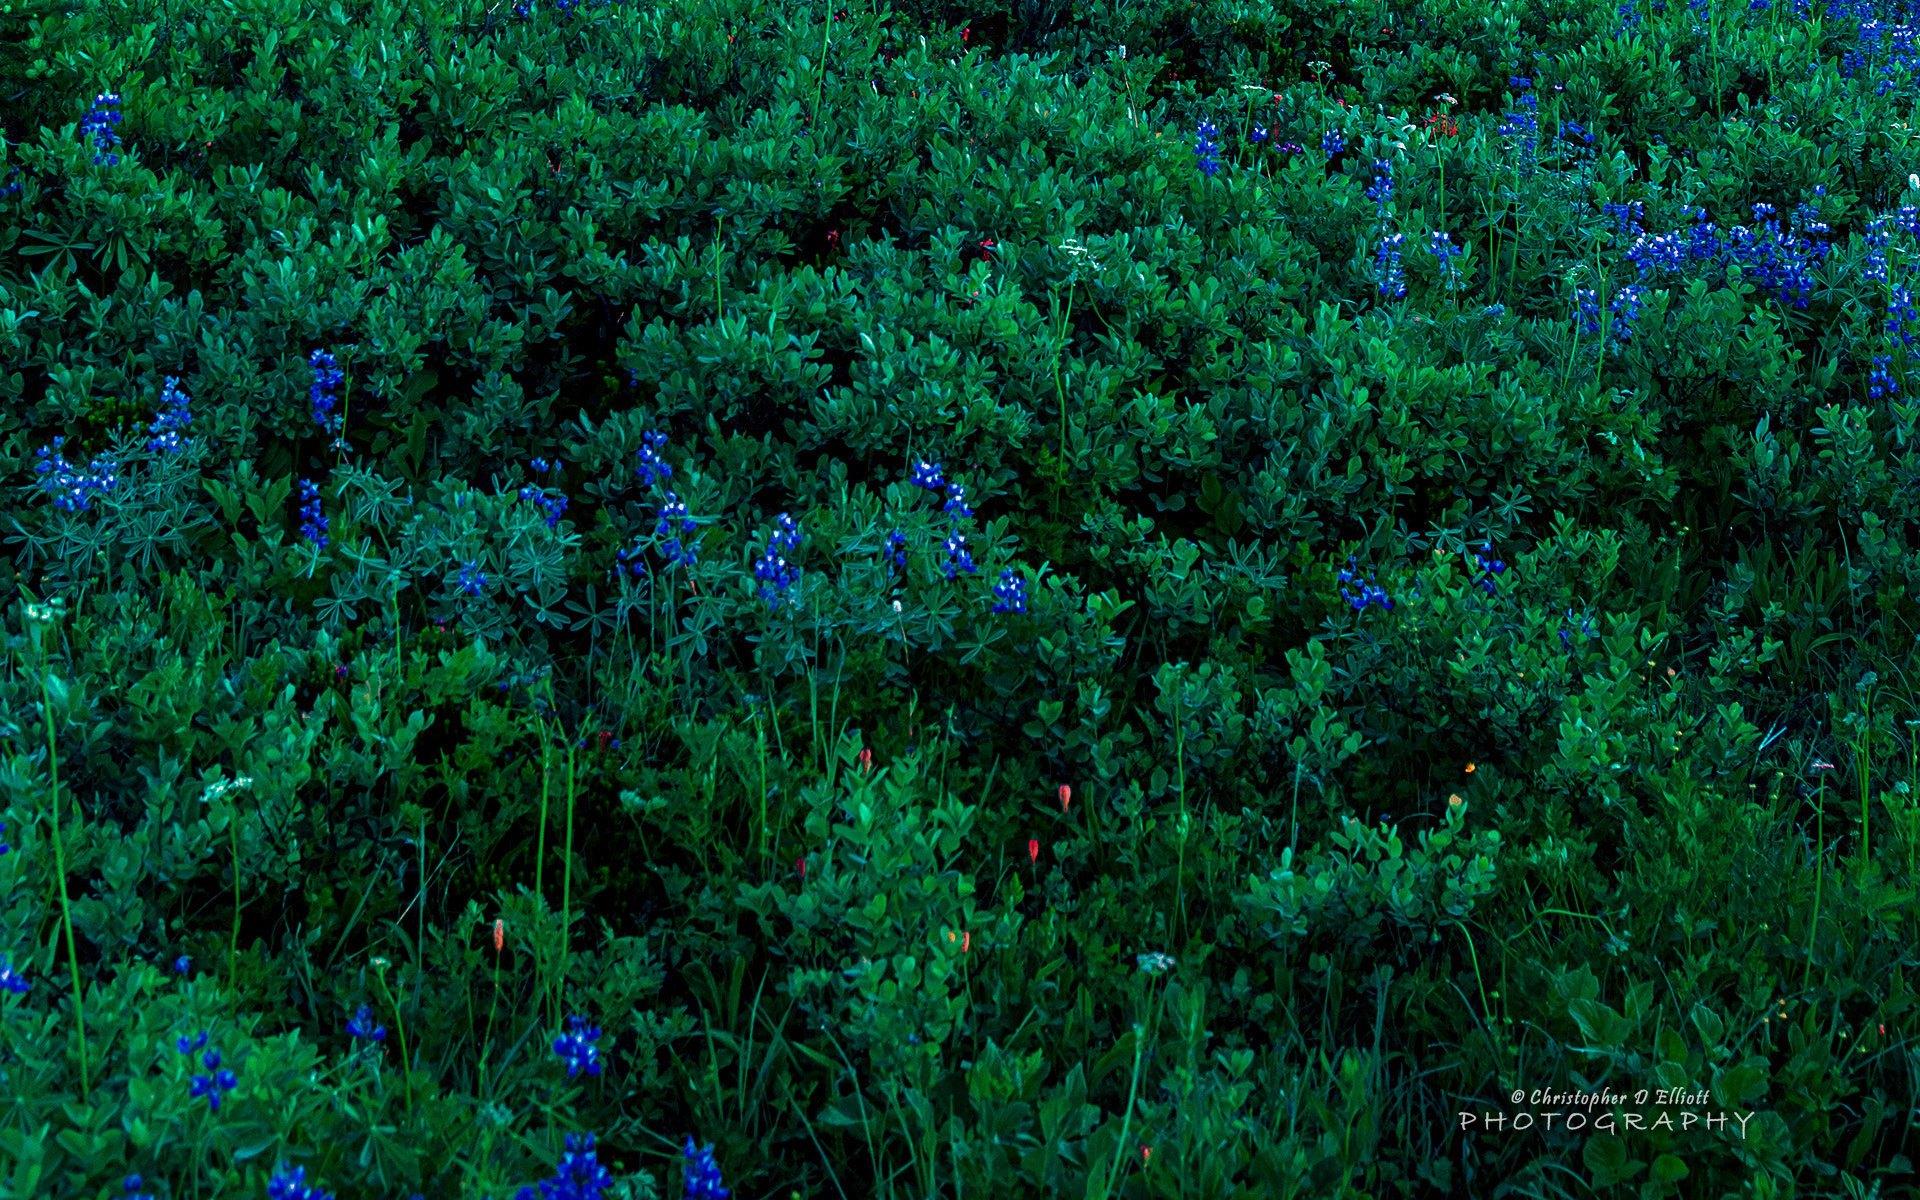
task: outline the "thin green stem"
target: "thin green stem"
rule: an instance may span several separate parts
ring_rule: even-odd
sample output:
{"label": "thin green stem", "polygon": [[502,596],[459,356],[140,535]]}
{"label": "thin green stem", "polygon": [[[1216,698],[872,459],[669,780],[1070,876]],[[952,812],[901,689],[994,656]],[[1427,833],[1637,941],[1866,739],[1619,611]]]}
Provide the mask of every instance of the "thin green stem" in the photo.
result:
{"label": "thin green stem", "polygon": [[53,845],[64,940],[69,964],[78,1042],[81,1091],[82,1096],[90,1093],[90,1066],[84,1014],[83,986],[74,936],[64,848],[56,731],[53,718],[47,659],[43,645],[41,649],[39,678],[49,766],[49,801],[51,812],[51,840]]}

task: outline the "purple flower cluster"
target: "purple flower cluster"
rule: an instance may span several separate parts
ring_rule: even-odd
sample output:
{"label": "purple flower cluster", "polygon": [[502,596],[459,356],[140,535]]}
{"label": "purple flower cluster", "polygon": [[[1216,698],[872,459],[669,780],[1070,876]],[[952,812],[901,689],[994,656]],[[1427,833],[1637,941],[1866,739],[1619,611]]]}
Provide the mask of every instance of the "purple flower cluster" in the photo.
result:
{"label": "purple flower cluster", "polygon": [[596,1138],[591,1134],[577,1135],[569,1134],[565,1140],[565,1151],[552,1177],[532,1186],[523,1187],[516,1195],[516,1200],[599,1200],[613,1183],[613,1176],[597,1159]]}
{"label": "purple flower cluster", "polygon": [[946,578],[951,581],[957,579],[959,575],[976,573],[977,568],[964,532],[956,527],[950,530],[943,544],[945,556],[944,570]]}
{"label": "purple flower cluster", "polygon": [[115,166],[120,162],[119,150],[122,144],[117,129],[122,120],[121,99],[117,93],[108,92],[97,94],[80,124],[80,135],[91,141],[94,151],[93,161],[96,165]]}
{"label": "purple flower cluster", "polygon": [[1380,297],[1387,299],[1400,299],[1406,297],[1407,291],[1401,249],[1404,243],[1404,234],[1392,233],[1383,237],[1375,255],[1375,279]]}
{"label": "purple flower cluster", "polygon": [[1394,180],[1392,170],[1392,163],[1388,160],[1383,159],[1373,162],[1374,176],[1365,193],[1382,212],[1390,205],[1394,192]]}
{"label": "purple flower cluster", "polygon": [[543,511],[545,524],[550,529],[555,529],[569,505],[569,497],[556,491],[550,494],[546,488],[531,484],[522,488],[517,495],[519,500],[532,503]]}
{"label": "purple flower cluster", "polygon": [[776,519],[775,528],[769,537],[765,553],[755,562],[753,573],[760,584],[759,595],[772,608],[777,609],[800,578],[800,568],[789,560],[797,552],[801,538],[800,530],[790,514],[782,513]]}
{"label": "purple flower cluster", "polygon": [[1476,569],[1478,573],[1477,585],[1490,596],[1497,592],[1497,578],[1507,570],[1507,563],[1493,555],[1491,544],[1487,544],[1474,554]]}
{"label": "purple flower cluster", "polygon": [[303,478],[298,484],[300,503],[298,513],[300,521],[299,532],[302,538],[321,550],[329,544],[329,522],[323,511],[319,484]]}
{"label": "purple flower cluster", "polygon": [[697,560],[697,545],[686,538],[697,530],[697,524],[691,517],[687,505],[672,492],[666,492],[655,530],[656,537],[662,538],[661,552],[669,567],[677,565],[694,566]]}
{"label": "purple flower cluster", "polygon": [[354,1042],[365,1041],[377,1043],[384,1042],[387,1035],[386,1026],[375,1023],[370,1007],[362,1003],[347,1020],[346,1028]]}
{"label": "purple flower cluster", "polygon": [[1338,592],[1343,601],[1355,612],[1362,612],[1372,606],[1387,611],[1392,611],[1394,606],[1392,600],[1385,590],[1378,586],[1371,571],[1362,578],[1355,556],[1350,556],[1345,567],[1336,574]]}
{"label": "purple flower cluster", "polygon": [[489,579],[477,561],[469,560],[459,566],[454,582],[456,589],[462,594],[469,597],[478,597],[483,595],[489,583]]}
{"label": "purple flower cluster", "polygon": [[600,1075],[602,1071],[600,1052],[596,1044],[603,1032],[581,1015],[571,1015],[568,1020],[568,1029],[552,1042],[552,1050],[566,1065],[568,1077],[573,1078],[583,1073],[591,1077]]}
{"label": "purple flower cluster", "polygon": [[1211,178],[1221,170],[1219,131],[1212,121],[1203,119],[1198,123],[1194,152],[1197,168],[1202,175]]}
{"label": "purple flower cluster", "polygon": [[992,612],[999,614],[1025,614],[1028,610],[1028,583],[1012,566],[1002,569],[999,581],[993,588],[994,602]]}
{"label": "purple flower cluster", "polygon": [[40,487],[51,497],[54,508],[67,512],[87,511],[95,497],[115,490],[118,485],[118,464],[111,455],[103,453],[95,456],[83,471],[66,460],[63,452],[64,436],[55,436],[50,444],[37,451],[34,472],[39,477]]}
{"label": "purple flower cluster", "polygon": [[313,421],[324,433],[333,434],[338,440],[342,425],[342,415],[336,411],[339,400],[335,390],[344,382],[344,375],[338,368],[336,358],[326,349],[316,348],[310,355],[308,361],[313,375],[309,393],[310,410]]}
{"label": "purple flower cluster", "polygon": [[150,437],[146,445],[149,451],[168,455],[177,454],[186,447],[185,430],[191,425],[190,398],[180,387],[178,377],[167,376],[163,381],[158,413],[148,427]]}
{"label": "purple flower cluster", "polygon": [[649,488],[672,479],[673,467],[659,453],[667,444],[667,436],[664,432],[650,431],[642,434],[642,444],[636,452],[637,465],[634,472],[642,485]]}
{"label": "purple flower cluster", "polygon": [[182,1036],[177,1039],[176,1048],[181,1054],[189,1056],[199,1053],[204,1073],[193,1073],[190,1082],[190,1097],[197,1099],[205,1098],[211,1111],[218,1112],[225,1096],[237,1087],[237,1078],[232,1070],[224,1067],[222,1056],[217,1048],[208,1046],[209,1033],[203,1030],[195,1037]]}
{"label": "purple flower cluster", "polygon": [[724,1185],[721,1171],[714,1157],[712,1144],[698,1148],[690,1135],[684,1146],[685,1174],[683,1200],[728,1200],[732,1192]]}
{"label": "purple flower cluster", "polygon": [[281,1168],[275,1171],[268,1184],[267,1200],[333,1200],[332,1194],[306,1182],[305,1167]]}

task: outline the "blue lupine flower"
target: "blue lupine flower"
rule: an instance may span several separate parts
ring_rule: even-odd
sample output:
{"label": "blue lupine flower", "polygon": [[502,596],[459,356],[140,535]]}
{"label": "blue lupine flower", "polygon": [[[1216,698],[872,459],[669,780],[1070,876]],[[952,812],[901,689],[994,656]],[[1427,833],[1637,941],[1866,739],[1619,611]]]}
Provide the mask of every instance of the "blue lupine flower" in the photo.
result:
{"label": "blue lupine flower", "polygon": [[1613,318],[1609,333],[1618,344],[1626,344],[1632,340],[1636,323],[1640,316],[1644,290],[1638,285],[1626,285],[1615,295],[1608,308]]}
{"label": "blue lupine flower", "polygon": [[332,1194],[306,1182],[306,1173],[304,1167],[282,1168],[276,1171],[269,1181],[267,1193],[268,1200],[333,1200]]}
{"label": "blue lupine flower", "polygon": [[1531,77],[1515,75],[1509,77],[1508,86],[1510,90],[1523,93],[1531,91],[1534,85],[1534,81]]}
{"label": "blue lupine flower", "polygon": [[155,1200],[154,1194],[144,1191],[144,1178],[137,1173],[127,1175],[122,1181],[122,1192],[125,1200]]}
{"label": "blue lupine flower", "polygon": [[569,1134],[565,1140],[566,1149],[558,1165],[554,1176],[534,1186],[523,1187],[516,1195],[516,1200],[599,1200],[614,1181],[611,1173],[598,1161],[595,1138],[592,1134],[578,1135]]}
{"label": "blue lupine flower", "polygon": [[666,434],[656,431],[643,433],[641,446],[636,452],[637,464],[635,474],[643,486],[650,487],[671,479],[673,472],[672,467],[659,455],[667,442]]}
{"label": "blue lupine flower", "polygon": [[387,1031],[384,1025],[376,1024],[369,1006],[362,1003],[349,1018],[346,1027],[353,1040],[360,1041],[385,1042]]}
{"label": "blue lupine flower", "polygon": [[1637,236],[1643,229],[1645,207],[1643,201],[1632,201],[1627,203],[1609,202],[1602,206],[1603,213],[1613,219],[1616,232],[1622,239]]}
{"label": "blue lupine flower", "polygon": [[22,975],[14,970],[8,957],[0,954],[0,990],[24,995],[31,987],[31,983]]}
{"label": "blue lupine flower", "polygon": [[1696,28],[1703,27],[1710,21],[1711,7],[1711,0],[1688,0],[1688,7]]}
{"label": "blue lupine flower", "polygon": [[1449,234],[1439,231],[1430,234],[1429,249],[1438,261],[1443,279],[1450,290],[1459,287],[1459,281],[1456,261],[1464,252],[1464,247],[1455,244]]}
{"label": "blue lupine flower", "polygon": [[1876,216],[1870,221],[1864,236],[1865,254],[1862,275],[1864,281],[1874,283],[1885,283],[1888,278],[1887,254],[1891,239],[1886,216]]}
{"label": "blue lupine flower", "polygon": [[907,564],[907,538],[900,530],[893,530],[887,535],[884,553],[891,566],[896,569],[904,569]]}
{"label": "blue lupine flower", "polygon": [[339,400],[335,392],[345,378],[332,354],[324,349],[315,348],[308,359],[313,377],[309,393],[311,415],[314,422],[324,433],[339,434],[341,427],[341,415],[335,411]]}
{"label": "blue lupine flower", "polygon": [[1898,396],[1901,389],[1891,373],[1891,355],[1873,355],[1869,387],[1869,398],[1876,400]]}
{"label": "blue lupine flower", "polygon": [[1388,299],[1403,299],[1407,294],[1401,248],[1405,235],[1394,233],[1383,237],[1375,257],[1376,280],[1380,297]]}
{"label": "blue lupine flower", "polygon": [[1676,273],[1683,270],[1688,260],[1688,246],[1679,234],[1668,233],[1654,235],[1640,234],[1625,255],[1636,268],[1640,278],[1645,279],[1661,273]]}
{"label": "blue lupine flower", "polygon": [[54,508],[67,512],[88,511],[94,497],[114,490],[118,486],[117,463],[111,455],[103,453],[94,457],[85,470],[74,467],[64,456],[65,437],[55,435],[50,444],[37,450],[34,471],[40,477],[40,487],[51,497]]}
{"label": "blue lupine flower", "polygon": [[1028,583],[1012,567],[1002,569],[999,581],[992,589],[995,600],[991,611],[997,614],[1025,614],[1028,610]]}
{"label": "blue lupine flower", "polygon": [[1496,577],[1504,573],[1507,567],[1504,561],[1492,556],[1492,547],[1486,544],[1481,550],[1475,552],[1475,563],[1480,575],[1477,583],[1487,594],[1492,595],[1497,591]]}
{"label": "blue lupine flower", "polygon": [[1530,173],[1538,154],[1538,98],[1531,90],[1531,80],[1523,77],[1514,77],[1509,84],[1521,92],[1496,128],[1496,132],[1510,151],[1516,152],[1521,170]]}
{"label": "blue lupine flower", "polygon": [[329,543],[329,522],[323,511],[319,485],[312,480],[302,479],[297,486],[301,502],[298,514],[301,522],[299,529],[300,536],[318,548],[324,549]]}
{"label": "blue lupine flower", "polygon": [[1579,333],[1583,336],[1594,336],[1600,332],[1600,315],[1598,295],[1596,290],[1589,288],[1577,288],[1575,292],[1576,312]]}
{"label": "blue lupine flower", "polygon": [[568,1030],[556,1038],[552,1045],[553,1051],[566,1065],[568,1077],[573,1078],[584,1072],[587,1076],[599,1076],[602,1071],[599,1049],[595,1044],[601,1036],[601,1030],[579,1015],[571,1015]]}
{"label": "blue lupine flower", "polygon": [[1335,129],[1326,132],[1321,141],[1321,147],[1324,157],[1330,160],[1343,153],[1346,147],[1346,139],[1343,131]]}
{"label": "blue lupine flower", "polygon": [[116,152],[122,144],[116,128],[123,118],[120,109],[121,100],[117,93],[101,93],[96,96],[80,125],[80,135],[91,140],[94,148],[94,161],[95,165],[114,166],[120,162],[120,155]]}
{"label": "blue lupine flower", "polygon": [[728,1200],[731,1191],[724,1186],[720,1169],[713,1155],[713,1146],[696,1147],[694,1140],[688,1136],[683,1153],[686,1166],[683,1200]]}
{"label": "blue lupine flower", "polygon": [[772,608],[777,608],[800,578],[800,568],[789,559],[798,550],[801,534],[790,514],[783,513],[776,518],[776,528],[769,536],[766,552],[755,562],[754,576],[760,582],[759,595]]}
{"label": "blue lupine flower", "polygon": [[954,520],[964,520],[974,516],[974,510],[965,503],[966,488],[956,482],[949,481],[946,488],[946,498],[942,511]]}
{"label": "blue lupine flower", "polygon": [[941,491],[946,487],[943,465],[918,459],[912,467],[910,481],[913,486],[931,491]]}
{"label": "blue lupine flower", "polygon": [[471,597],[483,595],[490,581],[478,562],[470,560],[460,565],[454,581],[456,589],[462,594]]}
{"label": "blue lupine flower", "polygon": [[[225,1095],[237,1087],[237,1078],[232,1070],[224,1068],[221,1053],[216,1048],[207,1048],[200,1059],[205,1074],[195,1073],[190,1080],[190,1097],[205,1098],[211,1111],[218,1112]],[[204,1031],[185,1053],[190,1053],[205,1043],[207,1036]],[[182,1037],[180,1044],[187,1047],[187,1040]]]}
{"label": "blue lupine flower", "polygon": [[1825,224],[1806,212],[1807,205],[1796,211],[1791,229],[1783,232],[1772,204],[1754,204],[1752,226],[1735,226],[1727,232],[1726,251],[1733,262],[1755,277],[1761,286],[1798,310],[1807,308],[1811,298],[1814,271],[1830,249],[1824,239]]}
{"label": "blue lupine flower", "polygon": [[0,855],[4,855],[10,853],[12,849],[11,845],[4,840],[4,834],[6,826],[4,822],[0,822]]}
{"label": "blue lupine flower", "polygon": [[545,524],[550,529],[556,528],[569,503],[569,498],[561,493],[550,494],[545,488],[534,485],[527,485],[520,490],[518,497],[521,501],[533,503],[543,511]]}
{"label": "blue lupine flower", "polygon": [[672,492],[667,491],[655,529],[655,536],[666,539],[662,544],[661,551],[669,566],[679,565],[694,566],[697,560],[697,545],[682,540],[697,529],[697,524],[691,517],[687,505]]}
{"label": "blue lupine flower", "polygon": [[1640,15],[1633,0],[1621,0],[1617,8],[1618,27],[1624,32],[1631,31],[1637,28],[1640,23]]}
{"label": "blue lupine flower", "polygon": [[163,381],[159,411],[149,426],[150,439],[146,444],[148,450],[164,454],[176,454],[186,447],[184,432],[191,423],[190,398],[180,387],[178,377],[168,376]]}
{"label": "blue lupine flower", "polygon": [[1391,161],[1382,159],[1373,162],[1374,177],[1365,194],[1383,211],[1393,199],[1394,183]]}
{"label": "blue lupine flower", "polygon": [[173,969],[176,974],[184,977],[191,973],[191,960],[189,956],[183,954],[174,959]]}
{"label": "blue lupine flower", "polygon": [[1686,246],[1689,259],[1699,262],[1709,261],[1719,258],[1725,248],[1718,230],[1704,208],[1692,207],[1686,210],[1692,222],[1688,232]]}
{"label": "blue lupine flower", "polygon": [[1591,618],[1583,615],[1577,618],[1573,609],[1569,608],[1565,613],[1563,625],[1557,633],[1563,648],[1571,648],[1574,637],[1591,638],[1596,632]]}
{"label": "blue lupine flower", "polygon": [[210,1035],[208,1031],[203,1030],[197,1036],[193,1037],[182,1035],[176,1040],[176,1048],[180,1054],[191,1054],[207,1046]]}
{"label": "blue lupine flower", "polygon": [[1265,144],[1269,139],[1269,130],[1263,125],[1255,124],[1249,132],[1249,141],[1256,145]]}
{"label": "blue lupine flower", "polygon": [[636,580],[642,579],[648,576],[650,572],[646,562],[644,545],[636,541],[634,545],[615,551],[615,575],[629,575]]}
{"label": "blue lupine flower", "polygon": [[562,460],[556,459],[550,460],[544,457],[535,457],[530,462],[530,469],[537,474],[556,473],[564,469],[564,464]]}
{"label": "blue lupine flower", "polygon": [[1203,119],[1198,123],[1196,141],[1193,152],[1195,156],[1197,168],[1203,176],[1211,178],[1221,170],[1219,132],[1213,122]]}
{"label": "blue lupine flower", "polygon": [[971,554],[965,534],[957,528],[949,531],[944,543],[946,558],[944,569],[946,578],[951,581],[957,579],[960,574],[971,574],[977,572],[977,566]]}
{"label": "blue lupine flower", "polygon": [[1361,578],[1356,557],[1350,556],[1345,567],[1336,574],[1338,593],[1353,611],[1361,612],[1370,607],[1377,607],[1390,612],[1394,606],[1389,595],[1376,584],[1371,573]]}
{"label": "blue lupine flower", "polygon": [[1911,349],[1920,331],[1915,328],[1920,324],[1920,311],[1916,311],[1909,289],[1903,283],[1891,289],[1888,306],[1888,315],[1885,327],[1887,333],[1899,339],[1904,347]]}
{"label": "blue lupine flower", "polygon": [[1582,124],[1571,121],[1566,121],[1561,124],[1560,133],[1561,137],[1582,147],[1592,146],[1594,136]]}

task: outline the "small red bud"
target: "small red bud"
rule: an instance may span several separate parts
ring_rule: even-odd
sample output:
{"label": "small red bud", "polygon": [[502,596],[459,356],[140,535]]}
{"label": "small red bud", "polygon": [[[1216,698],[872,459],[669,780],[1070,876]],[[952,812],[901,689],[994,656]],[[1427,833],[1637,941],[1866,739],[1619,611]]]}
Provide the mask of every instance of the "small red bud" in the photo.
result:
{"label": "small red bud", "polygon": [[1057,794],[1063,813],[1068,811],[1071,802],[1072,792],[1069,785],[1063,784],[1059,786]]}
{"label": "small red bud", "polygon": [[799,877],[803,880],[805,879],[807,870],[807,861],[804,855],[797,860],[796,864]]}
{"label": "small red bud", "polygon": [[1037,860],[1040,854],[1040,842],[1036,839],[1029,839],[1027,847],[1031,864],[1037,864]]}
{"label": "small red bud", "polygon": [[864,748],[859,752],[858,761],[860,768],[864,771],[870,771],[872,767],[872,752],[870,748]]}

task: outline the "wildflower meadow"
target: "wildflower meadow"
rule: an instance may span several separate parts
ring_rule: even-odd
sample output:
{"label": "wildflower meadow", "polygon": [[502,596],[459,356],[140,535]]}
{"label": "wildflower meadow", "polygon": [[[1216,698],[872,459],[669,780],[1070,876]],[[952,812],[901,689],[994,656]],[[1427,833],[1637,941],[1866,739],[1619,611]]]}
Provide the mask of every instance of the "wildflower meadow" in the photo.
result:
{"label": "wildflower meadow", "polygon": [[1236,1200],[1416,1197],[1895,1197],[1920,1188],[1920,402],[1920,10],[1908,0],[898,0],[0,1],[0,1198],[79,1200]]}

